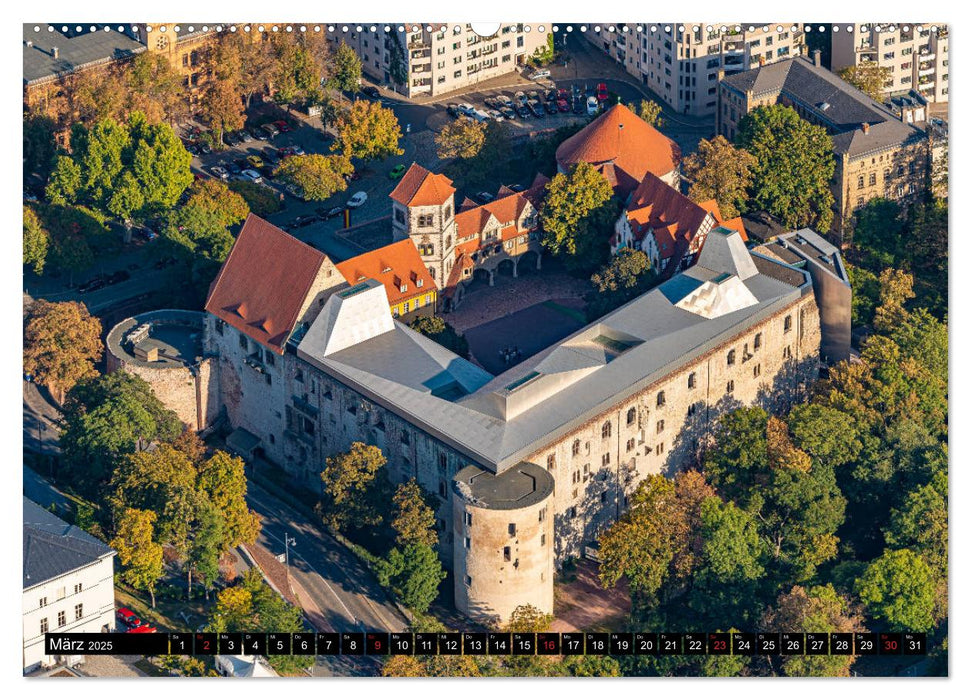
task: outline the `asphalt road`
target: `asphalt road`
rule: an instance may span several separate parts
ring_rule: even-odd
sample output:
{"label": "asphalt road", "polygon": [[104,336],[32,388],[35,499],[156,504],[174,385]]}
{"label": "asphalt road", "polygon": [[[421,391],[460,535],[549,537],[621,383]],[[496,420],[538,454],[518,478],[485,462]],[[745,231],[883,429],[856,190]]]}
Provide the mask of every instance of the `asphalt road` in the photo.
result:
{"label": "asphalt road", "polygon": [[373,577],[357,558],[332,538],[250,480],[247,497],[250,508],[261,515],[263,522],[259,543],[274,554],[284,554],[284,536],[296,539],[296,545],[290,545],[289,554],[291,576],[307,591],[324,618],[327,628],[319,631],[404,631],[408,623],[390,601]]}
{"label": "asphalt road", "polygon": [[60,450],[58,444],[59,432],[55,424],[60,417],[58,412],[45,395],[46,391],[40,389],[32,382],[23,381],[23,431],[24,449],[44,454],[57,454]]}

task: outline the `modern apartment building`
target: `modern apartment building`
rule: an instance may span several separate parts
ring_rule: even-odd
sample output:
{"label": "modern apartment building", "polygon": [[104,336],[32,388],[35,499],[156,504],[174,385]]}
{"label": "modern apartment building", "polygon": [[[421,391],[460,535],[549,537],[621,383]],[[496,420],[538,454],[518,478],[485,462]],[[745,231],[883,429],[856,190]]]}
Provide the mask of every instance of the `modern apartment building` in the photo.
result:
{"label": "modern apartment building", "polygon": [[805,53],[805,37],[802,23],[745,23],[741,24],[677,23],[661,25],[590,25],[582,35],[617,61],[629,72],[678,112],[695,116],[714,116],[717,106],[717,85],[721,77]]}
{"label": "modern apartment building", "polygon": [[871,62],[890,69],[890,75],[884,86],[887,97],[916,90],[930,103],[948,103],[949,81],[948,27],[943,23],[897,24],[863,24],[839,25],[839,30],[831,33],[831,66],[834,73],[846,67]]}
{"label": "modern apartment building", "polygon": [[[445,23],[391,25],[387,33],[382,26],[348,27],[348,32],[334,33],[333,38],[336,43],[345,42],[357,52],[361,59],[364,75],[380,84],[387,85],[407,97],[438,95],[473,86],[478,83],[511,72],[524,65],[535,52],[547,44],[549,33],[539,32],[537,27],[520,24],[503,24],[497,34],[491,37],[482,37],[473,32],[469,24],[454,25]],[[399,26],[404,27],[405,31],[397,31]]]}

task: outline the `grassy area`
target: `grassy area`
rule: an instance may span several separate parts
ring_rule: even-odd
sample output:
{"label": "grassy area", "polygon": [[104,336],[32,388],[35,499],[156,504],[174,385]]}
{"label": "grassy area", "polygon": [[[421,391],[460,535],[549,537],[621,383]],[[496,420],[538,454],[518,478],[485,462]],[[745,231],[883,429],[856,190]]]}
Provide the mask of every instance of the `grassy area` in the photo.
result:
{"label": "grassy area", "polygon": [[[150,605],[150,598],[147,593],[136,591],[121,583],[116,583],[115,590],[116,604],[127,607],[142,619],[152,623],[161,631],[193,631],[208,620],[208,608],[214,603],[214,596],[210,595],[210,602],[202,598],[190,600],[175,600],[156,595],[156,608],[152,609]],[[179,613],[184,612],[188,618],[188,624]]]}

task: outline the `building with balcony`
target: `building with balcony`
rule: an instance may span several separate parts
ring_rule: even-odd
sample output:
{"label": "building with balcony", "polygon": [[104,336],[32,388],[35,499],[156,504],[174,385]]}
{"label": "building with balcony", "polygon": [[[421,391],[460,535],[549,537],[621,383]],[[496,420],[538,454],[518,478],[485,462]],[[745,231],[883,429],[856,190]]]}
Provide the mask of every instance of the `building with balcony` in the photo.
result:
{"label": "building with balcony", "polygon": [[947,103],[949,88],[949,33],[946,23],[906,23],[900,24],[858,23],[847,25],[840,24],[840,31],[831,33],[831,67],[835,73],[844,68],[870,62],[889,69],[890,74],[884,86],[885,96],[889,97],[916,91],[930,103]]}
{"label": "building with balcony", "polygon": [[[385,33],[383,25],[363,26],[359,32],[356,27],[349,27],[349,32],[332,35],[333,41],[347,43],[361,57],[363,74],[374,81],[408,97],[433,96],[473,87],[480,82],[512,72],[525,65],[530,57],[546,45],[548,34],[522,24],[503,24],[497,34],[491,37],[481,37],[473,32],[469,24],[454,25],[443,23],[405,23],[401,25],[389,25],[391,30]],[[404,31],[396,31],[402,25]]]}
{"label": "building with balcony", "polygon": [[[661,25],[602,24],[588,27],[582,36],[616,60],[630,73],[676,111],[693,116],[714,116],[717,106],[717,86],[721,77],[803,54],[805,50],[805,38],[802,23],[741,24],[735,25],[700,23],[674,23]],[[614,26],[616,31],[610,32],[608,26]]]}
{"label": "building with balcony", "polygon": [[877,196],[906,203],[917,199],[927,190],[930,162],[927,131],[904,121],[886,107],[821,66],[817,51],[812,60],[803,56],[724,78],[719,87],[719,109],[716,121],[717,132],[730,140],[735,140],[739,121],[749,112],[761,106],[780,104],[791,107],[803,118],[827,129],[832,138],[836,165],[832,185],[834,200],[833,234],[840,237],[856,209]]}

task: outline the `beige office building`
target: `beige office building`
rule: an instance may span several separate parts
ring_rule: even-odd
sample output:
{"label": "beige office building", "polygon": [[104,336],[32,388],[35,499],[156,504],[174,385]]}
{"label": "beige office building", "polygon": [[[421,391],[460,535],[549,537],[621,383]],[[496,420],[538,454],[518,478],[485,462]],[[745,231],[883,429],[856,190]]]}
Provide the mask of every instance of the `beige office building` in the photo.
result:
{"label": "beige office building", "polygon": [[717,107],[717,90],[720,74],[729,75],[803,54],[805,50],[805,36],[802,23],[780,22],[731,25],[693,22],[658,25],[589,25],[582,35],[624,66],[626,70],[678,112],[695,116],[715,115]]}
{"label": "beige office building", "polygon": [[846,67],[872,61],[890,69],[890,76],[884,86],[887,97],[916,90],[930,103],[948,103],[949,81],[948,29],[944,23],[932,23],[895,25],[862,23],[853,25],[839,25],[839,29],[831,34],[831,67],[835,73]]}

